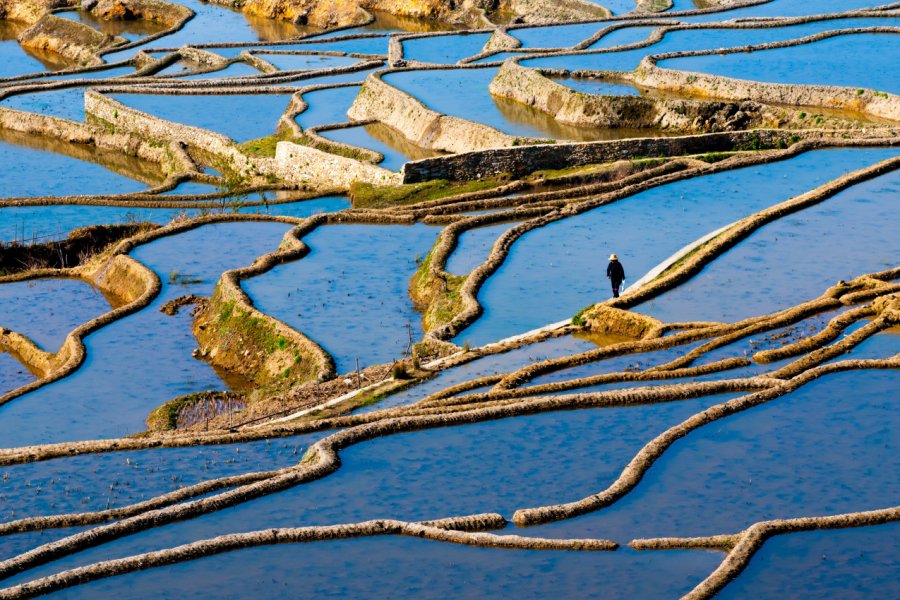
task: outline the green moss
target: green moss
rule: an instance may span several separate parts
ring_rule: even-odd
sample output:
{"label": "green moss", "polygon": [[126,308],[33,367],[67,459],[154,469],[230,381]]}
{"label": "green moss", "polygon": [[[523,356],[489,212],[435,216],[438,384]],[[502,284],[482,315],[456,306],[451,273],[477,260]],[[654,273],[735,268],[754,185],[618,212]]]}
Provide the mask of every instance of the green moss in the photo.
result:
{"label": "green moss", "polygon": [[441,179],[415,184],[393,185],[377,185],[361,182],[356,182],[351,185],[350,194],[352,205],[357,208],[382,208],[408,205],[442,198],[458,194],[480,191],[497,187],[506,183],[509,179],[508,175],[461,183],[454,183]]}

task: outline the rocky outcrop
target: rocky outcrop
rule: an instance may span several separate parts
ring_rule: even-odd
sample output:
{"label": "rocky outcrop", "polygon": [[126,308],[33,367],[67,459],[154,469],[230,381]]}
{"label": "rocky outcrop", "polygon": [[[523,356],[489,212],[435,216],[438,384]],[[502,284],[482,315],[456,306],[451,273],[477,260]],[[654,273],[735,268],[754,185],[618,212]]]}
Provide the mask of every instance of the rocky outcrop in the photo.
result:
{"label": "rocky outcrop", "polygon": [[20,35],[18,40],[23,47],[58,54],[67,59],[84,66],[95,66],[103,63],[96,53],[100,50],[110,46],[128,43],[124,38],[107,35],[79,22],[46,14]]}
{"label": "rocky outcrop", "polygon": [[699,133],[740,130],[749,128],[777,125],[777,117],[768,114],[764,106],[755,102],[725,102],[678,99],[650,96],[624,96],[591,94],[583,93],[551,80],[536,71],[511,62],[506,62],[490,85],[491,94],[530,106],[554,117],[558,122],[581,127],[620,128],[657,128]]}
{"label": "rocky outcrop", "polygon": [[517,15],[519,21],[531,23],[544,23],[604,18],[610,16],[611,13],[600,5],[584,0],[499,0],[498,7],[505,12]]}
{"label": "rocky outcrop", "polygon": [[76,4],[76,2],[69,0],[0,0],[0,20],[6,20],[22,22],[29,24],[35,23],[39,20],[53,8],[60,8]]}
{"label": "rocky outcrop", "polygon": [[317,0],[247,0],[243,3],[242,10],[249,15],[282,20],[300,24],[306,24],[322,28],[363,23],[368,20],[368,16],[358,3],[352,0],[348,0],[325,2]]}
{"label": "rocky outcrop", "polygon": [[90,11],[93,15],[102,20],[115,21],[143,20],[163,24],[171,27],[194,14],[189,9],[181,5],[157,0],[91,0],[82,3],[82,9]]}
{"label": "rocky outcrop", "polygon": [[371,17],[367,11],[372,10],[409,18],[439,20],[475,26],[490,25],[484,14],[499,11],[516,14],[520,21],[538,23],[609,17],[609,12],[600,6],[584,0],[338,0],[211,0],[215,3],[241,9],[245,13],[261,17],[277,19],[324,28],[359,24],[368,21]]}

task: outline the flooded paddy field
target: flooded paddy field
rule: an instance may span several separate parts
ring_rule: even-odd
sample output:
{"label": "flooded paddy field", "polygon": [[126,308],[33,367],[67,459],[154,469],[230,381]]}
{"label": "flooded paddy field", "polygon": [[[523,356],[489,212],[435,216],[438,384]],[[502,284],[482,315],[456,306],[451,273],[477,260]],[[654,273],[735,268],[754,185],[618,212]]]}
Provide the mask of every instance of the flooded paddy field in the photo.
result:
{"label": "flooded paddy field", "polygon": [[261,594],[426,597],[510,595],[525,597],[896,597],[899,450],[895,397],[900,369],[900,271],[896,208],[900,167],[900,104],[893,67],[899,9],[867,0],[525,2],[484,9],[466,3],[285,0],[281,3],[130,0],[123,20],[105,2],[62,6],[38,0],[0,6],[0,598],[249,597]]}
{"label": "flooded paddy field", "polygon": [[[56,351],[62,344],[67,334],[81,324],[110,310],[110,300],[88,282],[75,279],[38,279],[27,281],[0,284],[0,311],[4,316],[2,326],[27,336],[47,351]],[[60,298],[65,298],[64,304],[60,305]]]}
{"label": "flooded paddy field", "polygon": [[421,225],[406,228],[374,226],[337,226],[320,228],[303,239],[313,250],[304,258],[246,282],[245,288],[260,310],[304,331],[328,350],[336,360],[338,372],[347,373],[355,369],[357,358],[362,367],[389,362],[402,356],[411,338],[420,339],[421,323],[407,295],[408,282],[416,267],[415,258],[424,256],[437,234],[436,229]]}
{"label": "flooded paddy field", "polygon": [[[506,262],[479,292],[484,313],[474,325],[460,334],[460,338],[479,345],[529,330],[573,314],[596,298],[598,288],[607,288],[605,274],[596,272],[596,278],[578,276],[595,272],[591,265],[616,252],[629,268],[626,281],[638,279],[681,247],[746,215],[776,204],[852,170],[896,154],[892,149],[867,150],[829,150],[802,155],[785,161],[688,180],[649,190],[619,202],[537,229],[521,238],[513,247]],[[707,291],[705,295],[692,295],[688,305],[697,306],[705,297],[720,298],[735,288],[727,287],[718,292]],[[820,282],[814,289],[786,288],[795,292],[794,302],[813,297],[822,286]],[[695,314],[663,315],[669,321],[702,320],[699,309]],[[743,307],[754,314],[770,312],[766,306],[761,312],[754,302]],[[631,257],[628,249],[640,245],[642,255]],[[747,278],[747,284],[757,290],[760,281]],[[727,315],[707,315],[713,320],[721,320]],[[778,196],[773,195],[773,184],[777,185]],[[881,269],[881,265],[873,265],[872,271]],[[658,244],[658,252],[648,252]],[[664,303],[664,296],[653,303]],[[671,294],[681,294],[682,287]],[[651,227],[647,220],[657,221]]]}
{"label": "flooded paddy field", "polygon": [[[895,78],[886,74],[890,71],[886,64],[880,65],[878,58],[896,55],[900,46],[900,37],[896,34],[853,34],[834,37],[809,45],[788,47],[769,50],[753,54],[752,59],[748,54],[676,59],[661,62],[660,66],[688,71],[700,71],[723,76],[775,83],[814,85],[830,85],[870,89],[897,94],[900,90]],[[868,60],[861,60],[865,52],[874,47],[879,48],[881,52]],[[827,56],[843,57],[840,61],[823,59]],[[887,24],[896,26],[897,20],[893,21]],[[868,25],[853,23],[852,27]]]}
{"label": "flooded paddy field", "polygon": [[[208,389],[227,389],[227,385],[208,364],[192,358],[191,353],[197,342],[193,341],[189,309],[169,317],[158,309],[168,301],[187,294],[210,294],[224,269],[243,266],[257,256],[276,248],[287,226],[273,222],[211,225],[136,248],[133,256],[158,274],[163,286],[161,293],[147,309],[100,330],[86,339],[88,358],[75,374],[0,407],[2,436],[13,445],[25,445],[53,439],[60,441],[118,436],[130,430],[139,430],[152,409],[175,396]],[[80,418],[61,407],[81,405],[84,411]],[[136,370],[150,369],[154,376],[148,379],[134,377]],[[88,409],[89,404],[101,408],[99,415]],[[217,248],[218,252],[202,252],[204,248]]]}

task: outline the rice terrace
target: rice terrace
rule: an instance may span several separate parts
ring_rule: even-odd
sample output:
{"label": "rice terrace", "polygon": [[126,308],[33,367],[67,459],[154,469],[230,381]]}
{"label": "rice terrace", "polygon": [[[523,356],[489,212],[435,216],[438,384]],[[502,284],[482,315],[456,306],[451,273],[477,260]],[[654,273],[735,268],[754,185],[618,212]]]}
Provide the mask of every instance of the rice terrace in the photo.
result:
{"label": "rice terrace", "polygon": [[567,598],[900,598],[900,3],[856,0],[0,0],[0,598]]}

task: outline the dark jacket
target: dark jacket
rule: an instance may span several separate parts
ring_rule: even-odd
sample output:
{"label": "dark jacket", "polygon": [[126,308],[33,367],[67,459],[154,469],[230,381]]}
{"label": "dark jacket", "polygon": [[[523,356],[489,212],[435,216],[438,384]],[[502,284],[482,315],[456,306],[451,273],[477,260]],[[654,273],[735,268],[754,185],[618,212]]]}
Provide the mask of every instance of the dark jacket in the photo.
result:
{"label": "dark jacket", "polygon": [[619,261],[610,261],[607,270],[607,275],[614,285],[620,284],[625,278],[624,268]]}

